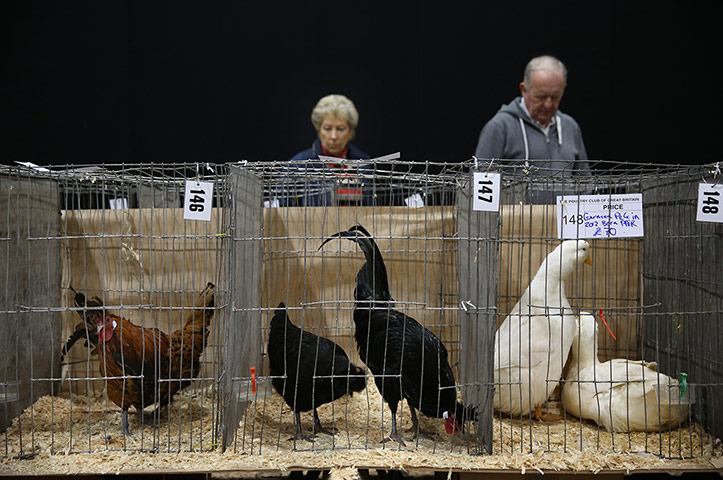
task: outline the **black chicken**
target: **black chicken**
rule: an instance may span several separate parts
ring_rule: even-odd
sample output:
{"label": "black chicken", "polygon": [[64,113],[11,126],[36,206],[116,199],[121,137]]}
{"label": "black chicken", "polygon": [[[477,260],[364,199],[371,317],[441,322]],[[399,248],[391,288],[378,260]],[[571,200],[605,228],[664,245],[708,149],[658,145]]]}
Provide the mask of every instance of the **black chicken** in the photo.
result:
{"label": "black chicken", "polygon": [[290,321],[283,301],[278,306],[272,319],[268,344],[268,353],[273,386],[295,413],[296,429],[294,438],[310,440],[313,436],[304,435],[301,427],[300,412],[306,412],[313,409],[314,423],[314,433],[332,433],[322,428],[317,411],[317,407],[335,400],[348,393],[360,392],[367,386],[363,368],[352,364],[343,349],[330,340],[302,330]]}
{"label": "black chicken", "polygon": [[447,349],[435,335],[412,318],[393,309],[394,303],[389,291],[386,268],[381,254],[373,238],[363,226],[357,225],[344,232],[337,233],[326,239],[319,248],[334,238],[345,238],[359,244],[367,261],[357,273],[355,295],[356,304],[353,316],[355,324],[355,338],[361,359],[373,373],[377,387],[390,408],[392,415],[392,433],[382,441],[396,440],[404,446],[404,441],[397,431],[396,414],[398,404],[404,397],[410,407],[415,439],[420,432],[416,408],[429,417],[445,418],[445,430],[450,434],[462,430],[464,423],[476,417],[475,408],[460,404],[456,398],[455,380],[449,363]]}

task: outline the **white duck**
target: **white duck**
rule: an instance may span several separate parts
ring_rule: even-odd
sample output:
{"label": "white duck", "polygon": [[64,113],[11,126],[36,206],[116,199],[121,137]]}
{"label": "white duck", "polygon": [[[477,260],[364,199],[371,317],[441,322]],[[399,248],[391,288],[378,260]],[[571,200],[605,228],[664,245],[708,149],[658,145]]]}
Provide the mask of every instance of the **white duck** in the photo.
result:
{"label": "white duck", "polygon": [[575,337],[571,351],[571,363],[563,390],[563,403],[567,412],[578,417],[593,420],[608,430],[617,432],[640,431],[656,431],[666,427],[675,427],[688,417],[688,405],[680,402],[680,395],[677,381],[657,371],[657,364],[643,361],[616,359],[600,363],[597,354],[597,323],[593,315],[582,311],[579,321],[579,333]]}
{"label": "white duck", "polygon": [[550,415],[543,415],[541,406],[558,385],[576,330],[576,320],[565,293],[565,281],[581,262],[590,263],[590,244],[584,240],[566,240],[556,247],[542,263],[530,284],[497,331],[495,340],[494,371],[494,380],[497,385],[494,398],[494,409],[513,415],[527,414],[534,409],[533,418],[555,420],[560,418]]}

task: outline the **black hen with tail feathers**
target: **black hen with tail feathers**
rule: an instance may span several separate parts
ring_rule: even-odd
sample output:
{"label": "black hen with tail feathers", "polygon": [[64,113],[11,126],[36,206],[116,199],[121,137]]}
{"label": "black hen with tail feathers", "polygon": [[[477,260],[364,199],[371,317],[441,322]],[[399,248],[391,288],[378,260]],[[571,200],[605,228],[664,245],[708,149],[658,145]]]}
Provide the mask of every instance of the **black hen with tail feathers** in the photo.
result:
{"label": "black hen with tail feathers", "polygon": [[457,401],[454,375],[448,361],[448,353],[443,343],[435,335],[412,318],[394,309],[393,299],[390,295],[386,269],[382,256],[371,234],[362,225],[357,225],[344,232],[336,233],[325,240],[319,248],[334,238],[344,238],[358,244],[365,255],[366,262],[357,273],[355,295],[356,305],[353,316],[355,324],[355,338],[361,359],[374,374],[377,387],[390,408],[392,415],[392,433],[383,441],[394,440],[404,444],[402,437],[397,432],[396,413],[399,402],[404,398],[410,406],[415,439],[420,429],[415,409],[418,409],[428,417],[445,418],[446,431],[451,434],[462,429],[465,422],[476,418],[474,407],[463,405]]}
{"label": "black hen with tail feathers", "polygon": [[296,427],[295,438],[310,440],[313,436],[304,435],[301,427],[300,412],[305,412],[313,409],[314,421],[314,432],[332,433],[322,428],[317,412],[317,407],[335,400],[348,393],[360,392],[367,386],[363,369],[351,363],[346,353],[340,346],[328,339],[300,329],[290,321],[284,303],[280,303],[272,319],[268,344],[268,353],[273,386],[295,413]]}

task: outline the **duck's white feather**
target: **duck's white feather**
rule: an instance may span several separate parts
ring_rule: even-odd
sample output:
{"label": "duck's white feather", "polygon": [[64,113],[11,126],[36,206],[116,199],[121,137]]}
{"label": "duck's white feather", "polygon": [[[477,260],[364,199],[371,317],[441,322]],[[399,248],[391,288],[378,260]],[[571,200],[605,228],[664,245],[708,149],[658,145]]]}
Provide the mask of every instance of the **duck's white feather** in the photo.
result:
{"label": "duck's white feather", "polygon": [[651,362],[616,359],[601,363],[597,356],[597,323],[594,317],[588,313],[583,312],[580,317],[580,329],[574,340],[571,352],[571,364],[563,390],[563,403],[567,412],[579,417],[593,420],[608,430],[617,432],[640,431],[656,431],[666,427],[675,427],[688,417],[688,406],[680,401],[678,381],[657,371],[657,365]]}
{"label": "duck's white feather", "polygon": [[559,383],[563,368],[569,353],[576,328],[574,315],[565,293],[565,281],[580,263],[588,259],[590,248],[588,242],[581,240],[569,240],[563,242],[550,253],[542,263],[532,281],[497,331],[495,340],[494,377],[496,388],[494,400],[494,409],[514,415],[525,414],[546,400]]}

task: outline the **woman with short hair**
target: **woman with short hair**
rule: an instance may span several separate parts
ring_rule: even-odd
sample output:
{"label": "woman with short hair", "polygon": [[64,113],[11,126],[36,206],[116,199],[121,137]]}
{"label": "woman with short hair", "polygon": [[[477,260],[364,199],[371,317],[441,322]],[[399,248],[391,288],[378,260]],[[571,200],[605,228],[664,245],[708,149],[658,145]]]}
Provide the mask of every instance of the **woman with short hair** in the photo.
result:
{"label": "woman with short hair", "polygon": [[365,181],[359,173],[370,170],[353,162],[335,161],[330,157],[348,160],[368,160],[370,156],[352,143],[359,121],[359,114],[353,102],[344,95],[332,94],[321,98],[312,110],[311,121],[318,135],[311,147],[294,155],[289,161],[290,165],[285,169],[285,173],[292,174],[277,192],[280,206],[317,206],[362,204],[367,205],[373,204],[369,181]]}

